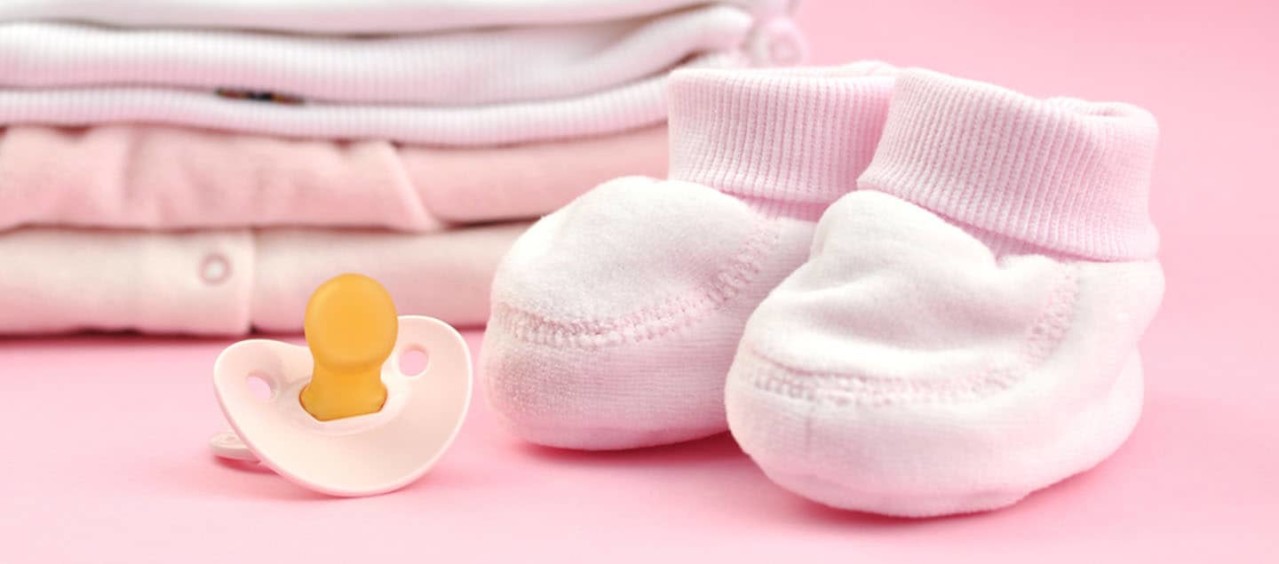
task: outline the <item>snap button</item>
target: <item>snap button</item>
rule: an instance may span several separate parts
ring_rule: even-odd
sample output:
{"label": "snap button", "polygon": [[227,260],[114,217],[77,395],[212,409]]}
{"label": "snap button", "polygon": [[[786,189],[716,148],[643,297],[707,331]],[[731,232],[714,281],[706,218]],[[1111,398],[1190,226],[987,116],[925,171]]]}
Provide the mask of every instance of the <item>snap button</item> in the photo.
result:
{"label": "snap button", "polygon": [[782,18],[773,20],[761,26],[754,32],[750,47],[752,57],[756,65],[764,66],[771,65],[786,66],[793,65],[803,62],[807,56],[807,48],[799,31],[789,19]]}
{"label": "snap button", "polygon": [[231,276],[231,267],[230,263],[226,257],[219,253],[211,253],[205,257],[200,266],[200,276],[207,284],[216,285],[224,282]]}

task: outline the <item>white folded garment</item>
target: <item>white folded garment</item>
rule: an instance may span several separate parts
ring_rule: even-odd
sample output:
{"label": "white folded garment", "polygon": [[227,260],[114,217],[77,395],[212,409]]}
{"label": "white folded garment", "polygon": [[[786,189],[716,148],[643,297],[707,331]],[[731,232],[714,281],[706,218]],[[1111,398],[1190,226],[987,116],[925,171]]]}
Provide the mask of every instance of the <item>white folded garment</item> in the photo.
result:
{"label": "white folded garment", "polygon": [[[789,16],[790,0],[739,0],[723,2],[676,0],[385,0],[375,3],[352,0],[39,0],[5,0],[0,6],[0,33],[0,125],[48,125],[78,127],[137,122],[301,138],[348,140],[372,139],[442,146],[489,146],[611,134],[665,121],[664,84],[668,71],[687,66],[789,65],[803,59],[803,43]],[[169,27],[165,29],[105,28],[47,20]],[[377,32],[377,36],[300,36],[296,32]],[[269,30],[274,33],[213,30],[226,25]]]}
{"label": "white folded garment", "polygon": [[183,27],[257,29],[290,32],[337,34],[398,33],[448,30],[501,26],[520,26],[599,21],[639,16],[712,3],[726,3],[746,7],[761,21],[786,11],[793,0],[732,0],[717,2],[697,0],[377,0],[216,0],[4,0],[0,4],[0,21],[47,20],[70,20],[131,27]]}
{"label": "white folded garment", "polygon": [[[36,124],[79,127],[111,123],[139,122],[198,127],[300,138],[341,139],[379,139],[399,142],[449,146],[480,146],[540,141],[614,133],[665,122],[664,73],[616,88],[576,97],[543,101],[457,107],[432,107],[397,105],[351,105],[312,103],[293,105],[222,98],[206,92],[120,87],[73,89],[0,89],[0,125]],[[734,55],[709,55],[690,62],[688,66],[736,66],[745,62]]]}
{"label": "white folded garment", "polygon": [[405,234],[371,231],[276,229],[256,231],[245,229],[171,233],[27,228],[0,234],[0,335],[64,332],[82,330],[133,330],[150,333],[241,334],[252,330],[299,333],[308,296],[326,279],[344,272],[360,272],[380,280],[391,292],[401,313],[431,315],[458,326],[482,325],[489,313],[489,288],[498,261],[528,224],[501,224],[426,234]]}
{"label": "white folded garment", "polygon": [[358,38],[182,29],[127,29],[64,23],[0,23],[0,87],[91,89],[107,87],[140,87],[211,96],[219,89],[277,94],[288,98],[322,103],[457,106],[569,98],[612,89],[661,74],[695,55],[739,50],[755,22],[749,13],[737,7],[716,4],[640,17],[565,25],[493,28],[442,33]]}

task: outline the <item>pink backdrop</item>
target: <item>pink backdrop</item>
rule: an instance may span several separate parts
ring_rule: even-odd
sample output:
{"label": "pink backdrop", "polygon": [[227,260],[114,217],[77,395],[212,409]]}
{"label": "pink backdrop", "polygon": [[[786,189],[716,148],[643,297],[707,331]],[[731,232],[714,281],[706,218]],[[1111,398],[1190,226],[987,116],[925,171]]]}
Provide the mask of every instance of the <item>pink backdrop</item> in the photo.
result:
{"label": "pink backdrop", "polygon": [[759,561],[945,559],[951,562],[1156,561],[1274,562],[1279,550],[1279,346],[1274,345],[1279,277],[1276,255],[1279,189],[1268,166],[1279,160],[1279,10],[1267,2],[1187,2],[865,1],[809,0],[799,16],[820,64],[877,58],[1000,83],[1038,95],[1070,95],[1137,102],[1161,118],[1163,137],[1155,179],[1154,214],[1163,231],[1169,294],[1144,344],[1148,381],[1147,411],[1131,442],[1103,467],[993,514],[915,522],[836,512],[800,500],[772,486],[726,437],[662,449],[599,455],[558,452],[521,445],[496,427],[481,397],[454,449],[427,479],[400,493],[370,499],[332,500],[311,495],[267,473],[241,471],[212,461],[205,449],[206,435],[223,427],[207,378],[212,361],[227,341],[104,337],[0,341],[0,562],[330,562],[586,559],[616,562],[682,559]]}

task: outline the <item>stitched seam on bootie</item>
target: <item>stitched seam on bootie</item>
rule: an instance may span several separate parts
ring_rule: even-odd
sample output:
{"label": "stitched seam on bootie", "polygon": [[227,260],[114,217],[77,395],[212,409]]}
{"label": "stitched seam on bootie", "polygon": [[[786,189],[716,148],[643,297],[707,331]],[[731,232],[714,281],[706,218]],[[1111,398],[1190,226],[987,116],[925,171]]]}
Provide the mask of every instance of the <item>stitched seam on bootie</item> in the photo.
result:
{"label": "stitched seam on bootie", "polygon": [[785,365],[765,356],[751,346],[746,351],[757,359],[757,367],[746,379],[757,389],[799,400],[836,406],[883,407],[900,405],[957,403],[984,399],[1017,385],[1035,368],[1047,360],[1058,347],[1070,328],[1079,292],[1079,268],[1074,262],[1064,268],[1058,282],[1036,320],[1028,329],[1019,352],[1011,362],[954,378],[921,379],[876,377],[866,375],[810,371]]}
{"label": "stitched seam on bootie", "polygon": [[680,296],[612,319],[572,321],[553,320],[537,313],[504,303],[494,303],[491,324],[506,330],[517,339],[534,344],[591,349],[656,339],[692,324],[704,315],[720,309],[752,282],[762,269],[761,262],[780,241],[781,223],[767,222],[748,237],[735,255],[690,297]]}

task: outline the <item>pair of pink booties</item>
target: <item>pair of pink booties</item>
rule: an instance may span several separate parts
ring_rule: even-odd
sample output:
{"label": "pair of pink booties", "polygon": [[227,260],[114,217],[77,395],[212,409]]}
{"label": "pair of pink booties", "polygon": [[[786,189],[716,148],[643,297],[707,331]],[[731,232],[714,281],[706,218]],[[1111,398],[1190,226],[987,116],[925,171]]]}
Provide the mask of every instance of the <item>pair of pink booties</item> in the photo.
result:
{"label": "pair of pink booties", "polygon": [[480,365],[489,401],[512,432],[533,443],[575,449],[626,449],[689,440],[729,431],[769,478],[786,489],[829,506],[900,516],[929,516],[997,509],[1097,464],[1121,446],[1140,417],[1143,371],[1136,345],[1162,299],[1163,278],[1147,202],[1158,127],[1149,112],[1130,105],[1064,98],[1036,99],[991,85],[916,69],[900,71],[878,62],[825,69],[679,71],[668,84],[672,165],[668,180],[626,177],[602,185],[534,225],[507,254],[494,281],[492,313]]}

